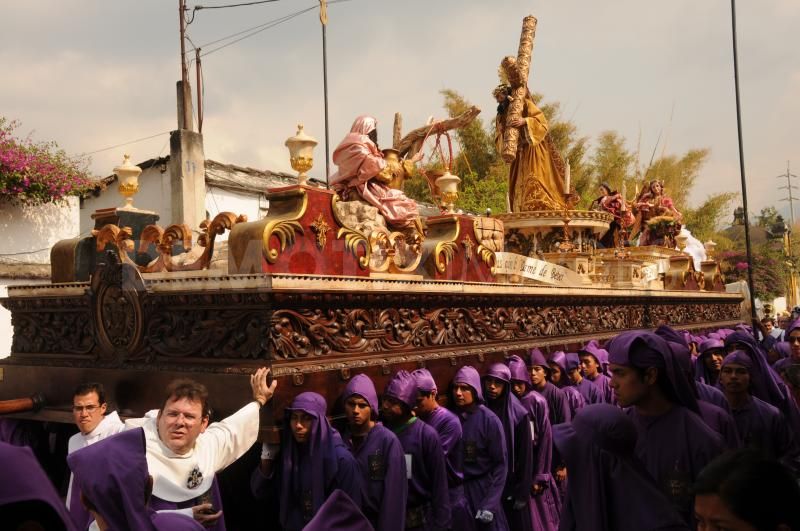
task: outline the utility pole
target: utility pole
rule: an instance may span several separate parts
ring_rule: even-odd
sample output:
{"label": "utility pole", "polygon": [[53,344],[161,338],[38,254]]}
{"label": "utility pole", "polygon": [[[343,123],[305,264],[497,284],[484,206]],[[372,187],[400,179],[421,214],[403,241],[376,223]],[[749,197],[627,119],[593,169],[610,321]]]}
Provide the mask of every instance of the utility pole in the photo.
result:
{"label": "utility pole", "polygon": [[[757,317],[755,299],[753,276],[753,265],[748,206],[743,141],[739,84],[738,65],[738,52],[737,41],[735,0],[731,0],[732,43],[735,97],[736,109],[738,145],[742,198],[743,202],[743,217],[745,233],[745,239],[748,262],[748,281],[750,294],[751,318],[755,323]],[[753,332],[757,340],[757,331],[754,325]]]}
{"label": "utility pole", "polygon": [[789,202],[790,210],[790,223],[788,231],[786,231],[786,252],[790,274],[787,298],[787,305],[790,307],[797,305],[797,283],[793,258],[792,232],[795,222],[793,202],[796,198],[793,195],[792,190],[798,188],[792,184],[791,179],[793,178],[797,179],[798,177],[790,172],[790,161],[787,161],[787,166],[786,173],[775,177],[781,179],[785,178],[788,185],[779,187],[779,189],[786,189],[788,192],[788,198],[783,198],[780,200]]}
{"label": "utility pole", "polygon": [[188,75],[188,68],[186,58],[185,44],[186,22],[185,18],[186,6],[186,0],[178,0],[179,6],[179,28],[180,40],[181,62],[181,84],[179,118],[179,129],[192,130],[191,101],[191,95],[189,90]]}

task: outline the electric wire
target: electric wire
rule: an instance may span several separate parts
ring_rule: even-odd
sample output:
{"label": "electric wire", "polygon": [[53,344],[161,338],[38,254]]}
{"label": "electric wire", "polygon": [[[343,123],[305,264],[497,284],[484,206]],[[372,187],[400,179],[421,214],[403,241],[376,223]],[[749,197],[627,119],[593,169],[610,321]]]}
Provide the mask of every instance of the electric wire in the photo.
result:
{"label": "electric wire", "polygon": [[137,139],[96,150],[82,153],[78,156],[85,156],[94,154],[125,146],[158,137],[170,133],[170,131],[166,131]]}
{"label": "electric wire", "polygon": [[205,9],[220,9],[236,7],[249,6],[261,4],[276,2],[280,0],[261,0],[257,1],[241,3],[225,5],[215,6],[210,6],[198,5],[194,7],[194,11],[197,11]]}

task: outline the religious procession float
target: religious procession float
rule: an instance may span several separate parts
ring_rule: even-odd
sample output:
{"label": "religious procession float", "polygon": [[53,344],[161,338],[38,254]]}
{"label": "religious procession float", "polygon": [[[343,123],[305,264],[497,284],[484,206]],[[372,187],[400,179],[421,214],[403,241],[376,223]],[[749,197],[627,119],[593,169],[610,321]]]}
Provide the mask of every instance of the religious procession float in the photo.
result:
{"label": "religious procession float", "polygon": [[199,253],[192,254],[192,228],[182,224],[160,227],[155,213],[132,207],[138,169],[127,162],[116,170],[127,205],[95,212],[93,235],[60,242],[51,250],[52,284],[11,287],[1,303],[12,313],[14,336],[11,356],[0,361],[0,412],[16,418],[71,424],[72,392],[80,382],[103,381],[122,415],[137,416],[160,404],[166,384],[176,377],[190,377],[208,386],[217,419],[230,414],[247,400],[247,377],[258,367],[268,365],[279,383],[276,398],[262,411],[262,440],[277,441],[281,412],[297,393],[314,389],[334,404],[350,378],[363,372],[381,388],[396,370],[425,367],[444,383],[463,365],[482,367],[537,346],[545,351],[574,349],[593,339],[605,340],[624,330],[652,328],[662,323],[694,331],[740,323],[742,295],[726,293],[717,263],[708,255],[694,257],[681,250],[680,215],[657,180],[631,198],[606,186],[591,210],[578,210],[570,170],[547,134],[547,121],[526,87],[537,19],[525,17],[518,53],[501,61],[506,82],[496,88],[498,148],[509,165],[509,212],[489,217],[458,211],[458,177],[448,171],[424,174],[441,209],[438,215],[424,216],[402,190],[428,138],[447,141],[447,132],[466,124],[480,112],[476,108],[453,119],[427,124],[403,136],[396,123],[393,147],[379,152],[374,140],[375,119],[360,116],[332,156],[339,169],[328,188],[306,181],[316,142],[301,129],[287,141],[293,168],[299,172],[296,184],[268,191],[269,209],[265,218],[252,221],[228,211],[200,224]]}

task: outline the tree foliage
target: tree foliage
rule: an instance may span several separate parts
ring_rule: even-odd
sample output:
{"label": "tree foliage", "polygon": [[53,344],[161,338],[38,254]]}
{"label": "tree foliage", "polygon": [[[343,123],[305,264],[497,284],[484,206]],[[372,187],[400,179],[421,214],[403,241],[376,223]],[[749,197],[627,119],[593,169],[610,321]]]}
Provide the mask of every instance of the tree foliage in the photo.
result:
{"label": "tree foliage", "polygon": [[738,194],[733,192],[721,192],[709,196],[702,204],[695,208],[686,208],[684,212],[684,225],[691,231],[692,235],[701,241],[706,241],[710,239],[717,240],[719,239],[720,222],[729,214],[731,204]]}
{"label": "tree foliage", "polygon": [[55,142],[36,142],[29,138],[18,138],[14,134],[20,123],[0,117],[0,200],[16,204],[40,204],[61,200],[70,195],[78,195],[94,185],[86,168],[88,161],[67,155]]}

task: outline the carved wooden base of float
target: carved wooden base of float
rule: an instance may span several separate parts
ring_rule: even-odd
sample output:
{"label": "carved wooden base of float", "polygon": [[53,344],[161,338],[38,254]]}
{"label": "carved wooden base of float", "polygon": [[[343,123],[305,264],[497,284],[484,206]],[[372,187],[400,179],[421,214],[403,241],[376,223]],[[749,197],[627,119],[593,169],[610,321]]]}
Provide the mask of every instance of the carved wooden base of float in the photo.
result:
{"label": "carved wooden base of float", "polygon": [[[281,382],[274,408],[283,408],[300,389],[320,391],[333,403],[349,377],[362,371],[372,376],[379,389],[396,369],[429,366],[444,387],[459,365],[502,360],[507,353],[539,346],[575,347],[587,340],[610,337],[622,330],[650,328],[665,322],[681,329],[703,330],[739,321],[741,296],[735,294],[582,288],[566,288],[458,282],[394,280],[306,275],[214,275],[211,271],[141,275],[134,265],[112,262],[94,273],[92,284],[80,283],[10,288],[3,305],[11,311],[14,336],[11,357],[0,362],[8,370],[0,387],[0,399],[27,396],[36,391],[45,391],[51,404],[68,404],[75,384],[96,374],[116,392],[135,387],[120,404],[137,415],[160,404],[141,388],[153,385],[155,396],[163,390],[165,375],[193,376],[220,389],[214,406],[222,415],[234,411],[241,403],[236,385],[246,390],[246,375],[259,365],[270,364]],[[219,387],[216,375],[226,375],[230,393]]]}

